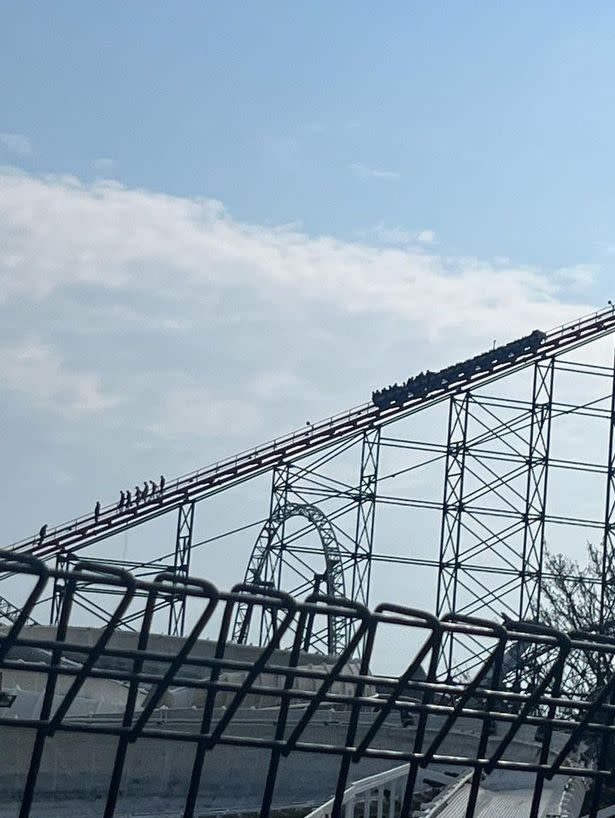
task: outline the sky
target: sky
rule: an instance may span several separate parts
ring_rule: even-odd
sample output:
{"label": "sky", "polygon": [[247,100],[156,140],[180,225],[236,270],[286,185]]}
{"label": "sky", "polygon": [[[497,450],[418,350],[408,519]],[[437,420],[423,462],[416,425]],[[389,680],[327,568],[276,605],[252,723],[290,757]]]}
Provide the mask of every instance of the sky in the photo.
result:
{"label": "sky", "polygon": [[[117,497],[121,489],[163,473],[169,478],[369,399],[372,389],[475,353],[537,328],[547,329],[604,304],[612,294],[615,237],[614,140],[615,6],[607,2],[580,3],[395,2],[283,3],[131,2],[40,4],[26,1],[4,4],[0,40],[0,452],[4,478],[0,502],[3,540],[10,542]],[[230,582],[226,557],[211,556],[212,578]],[[250,542],[232,562],[241,574]]]}

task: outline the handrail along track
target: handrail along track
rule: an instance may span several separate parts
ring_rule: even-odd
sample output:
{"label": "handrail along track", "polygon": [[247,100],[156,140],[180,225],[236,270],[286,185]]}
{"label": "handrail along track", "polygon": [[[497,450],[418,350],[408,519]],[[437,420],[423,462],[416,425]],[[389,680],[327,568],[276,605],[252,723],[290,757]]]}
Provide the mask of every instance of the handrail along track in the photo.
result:
{"label": "handrail along track", "polygon": [[164,490],[129,508],[120,508],[114,503],[102,507],[97,521],[91,513],[48,529],[41,543],[36,536],[20,540],[8,546],[11,551],[29,553],[45,560],[59,553],[76,551],[176,509],[186,503],[198,501],[230,486],[244,481],[290,460],[298,459],[344,439],[356,436],[374,427],[382,426],[442,401],[451,395],[494,381],[524,368],[538,360],[557,356],[615,332],[615,311],[612,306],[550,330],[538,349],[432,389],[421,395],[383,409],[370,402],[356,407],[272,440],[261,445],[187,474],[167,483]]}

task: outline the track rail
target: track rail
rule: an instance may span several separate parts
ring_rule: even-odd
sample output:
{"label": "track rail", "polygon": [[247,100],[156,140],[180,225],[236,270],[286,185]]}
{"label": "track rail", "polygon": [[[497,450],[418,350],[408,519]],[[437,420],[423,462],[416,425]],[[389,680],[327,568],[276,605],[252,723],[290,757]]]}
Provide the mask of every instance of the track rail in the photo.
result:
{"label": "track rail", "polygon": [[523,354],[511,361],[506,361],[435,388],[421,396],[408,399],[405,403],[381,409],[370,402],[310,425],[168,482],[163,491],[127,508],[120,508],[114,503],[102,507],[97,520],[91,513],[49,528],[42,539],[36,536],[18,541],[7,547],[14,552],[31,554],[46,561],[61,552],[74,552],[174,510],[186,503],[199,501],[232,485],[242,482],[288,461],[299,459],[339,441],[356,436],[369,429],[386,424],[442,401],[452,394],[469,390],[518,371],[541,359],[555,357],[615,332],[615,308],[611,306],[550,330],[537,351]]}

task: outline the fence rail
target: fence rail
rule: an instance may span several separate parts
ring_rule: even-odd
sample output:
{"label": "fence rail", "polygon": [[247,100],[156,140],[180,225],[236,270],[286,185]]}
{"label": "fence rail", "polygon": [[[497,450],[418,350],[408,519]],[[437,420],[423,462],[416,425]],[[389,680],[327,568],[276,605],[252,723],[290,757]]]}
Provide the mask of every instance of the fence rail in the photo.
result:
{"label": "fence rail", "polygon": [[[212,782],[207,763],[218,751],[255,752],[261,772],[260,816],[267,818],[276,800],[276,788],[286,781],[280,771],[291,761],[308,776],[311,765],[322,759],[336,772],[331,818],[343,815],[344,795],[362,764],[407,765],[394,787],[401,795],[400,816],[407,817],[420,775],[426,769],[470,769],[468,818],[472,817],[480,778],[500,769],[533,775],[536,805],[545,783],[555,776],[590,780],[598,806],[602,785],[613,776],[608,753],[615,726],[615,677],[590,697],[566,689],[562,682],[572,655],[593,653],[610,661],[615,655],[615,640],[584,633],[565,634],[524,622],[502,624],[452,614],[439,620],[427,612],[387,603],[370,610],[356,603],[315,594],[300,602],[281,592],[240,585],[224,593],[205,580],[163,573],[149,582],[120,569],[88,561],[62,573],[34,558],[0,551],[0,570],[20,575],[29,585],[29,595],[17,618],[0,636],[0,665],[7,694],[9,674],[19,674],[16,708],[29,674],[44,681],[36,711],[26,714],[0,709],[0,740],[29,735],[22,743],[24,767],[12,772],[20,818],[27,818],[49,787],[49,769],[61,767],[57,752],[66,760],[71,747],[90,747],[102,768],[84,771],[83,782],[104,776],[103,756],[110,761],[100,815],[112,818],[123,794],[131,789],[135,766],[157,756],[155,746],[183,746],[182,753],[169,751],[168,764],[190,757],[181,815],[194,817],[204,788]],[[464,633],[488,648],[482,664],[468,682],[452,682],[438,675],[442,641],[451,633]],[[332,616],[346,618],[354,636],[342,653],[317,666],[300,651],[307,628]],[[106,623],[87,644],[72,628],[74,594],[101,587],[120,590]],[[266,647],[234,649],[229,642],[233,613],[239,604],[265,609],[276,623]],[[169,593],[185,595],[192,627],[186,638],[165,642],[153,632],[156,603]],[[501,683],[504,657],[516,645],[539,647],[542,657],[531,682],[521,689]],[[61,608],[57,629],[27,624],[32,608],[53,581],[63,584]],[[404,667],[394,675],[376,673],[379,639],[392,628],[401,634],[398,653]],[[117,625],[134,605],[142,605],[138,633],[120,636]],[[120,704],[112,711],[86,710],[93,696],[111,696],[109,685]],[[209,652],[199,649],[206,632],[213,636]],[[172,703],[181,692],[183,705]],[[4,778],[0,754],[0,785]]]}

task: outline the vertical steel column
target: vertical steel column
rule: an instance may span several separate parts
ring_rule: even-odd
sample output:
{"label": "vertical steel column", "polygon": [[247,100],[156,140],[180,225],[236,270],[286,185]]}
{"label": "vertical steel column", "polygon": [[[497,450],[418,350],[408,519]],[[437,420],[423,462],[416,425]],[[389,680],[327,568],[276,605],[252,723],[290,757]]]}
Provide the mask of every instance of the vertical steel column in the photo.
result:
{"label": "vertical steel column", "polygon": [[277,588],[281,590],[282,580],[282,571],[285,547],[285,519],[279,525],[274,522],[275,515],[280,515],[287,505],[290,486],[290,466],[287,464],[274,470],[272,478],[272,491],[270,505],[268,540],[268,549],[272,550],[276,545],[278,550],[276,555],[277,565],[274,574]]}
{"label": "vertical steel column", "polygon": [[[179,507],[178,514],[173,570],[176,577],[185,577],[189,575],[194,522],[195,502],[188,502]],[[186,594],[172,593],[169,603],[169,611],[168,634],[174,636],[183,636],[184,632],[186,611]]]}
{"label": "vertical steel column", "polygon": [[[444,482],[444,491],[440,540],[436,610],[437,617],[456,609],[457,603],[458,573],[461,567],[460,553],[465,467],[467,444],[469,393],[461,395],[453,395],[450,402]],[[447,636],[442,652],[447,675],[452,670],[453,649],[453,639]]]}
{"label": "vertical steel column", "polygon": [[376,500],[381,430],[378,428],[367,431],[363,434],[359,486],[357,496],[357,511],[352,569],[351,599],[365,605],[369,604],[373,542],[376,508]]}
{"label": "vertical steel column", "polygon": [[[54,578],[51,603],[50,620],[50,625],[57,625],[62,607],[62,603],[65,587],[65,580],[57,578]],[[70,562],[68,554],[64,552],[59,552],[56,556],[55,565],[55,569],[59,571],[64,571],[68,570]]]}
{"label": "vertical steel column", "polygon": [[[282,572],[284,560],[285,542],[285,521],[283,511],[287,505],[290,486],[290,464],[284,464],[273,471],[270,504],[270,511],[267,526],[266,543],[267,561],[271,566],[271,572],[269,577],[261,579],[273,581],[273,588],[282,589]],[[270,640],[276,626],[277,608],[262,611],[259,632],[259,645],[266,645]],[[281,523],[276,521],[280,514],[282,518]]]}
{"label": "vertical steel column", "polygon": [[[268,519],[263,528],[255,545],[244,581],[265,588],[280,588],[283,562],[285,520],[283,512],[287,504],[290,487],[290,468],[287,463],[273,468]],[[233,641],[242,644],[247,642],[251,624],[253,610],[250,604],[238,603],[233,630]],[[269,612],[269,621],[266,621],[265,611],[262,611],[259,627],[259,645],[267,644],[271,632],[272,620],[276,612]]]}
{"label": "vertical steel column", "polygon": [[615,543],[614,535],[615,519],[615,360],[614,360],[611,384],[611,396],[610,407],[607,468],[606,484],[605,511],[603,535],[599,620],[600,631],[605,630],[605,622],[612,622],[615,615],[615,608],[613,604],[615,597],[615,592],[612,587],[608,590],[613,583],[613,551]]}
{"label": "vertical steel column", "polygon": [[519,616],[520,621],[539,621],[540,611],[543,562],[545,539],[545,519],[547,498],[553,391],[555,359],[539,361],[534,366],[530,435],[527,463],[527,475],[525,507],[523,518],[523,537],[522,558],[520,571]]}

